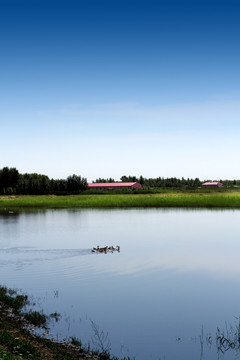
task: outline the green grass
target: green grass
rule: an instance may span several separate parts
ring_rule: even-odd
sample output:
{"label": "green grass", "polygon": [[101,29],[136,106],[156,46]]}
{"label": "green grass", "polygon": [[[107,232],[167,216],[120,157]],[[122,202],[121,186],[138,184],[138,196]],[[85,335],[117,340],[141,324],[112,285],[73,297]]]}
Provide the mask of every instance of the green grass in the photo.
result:
{"label": "green grass", "polygon": [[0,360],[21,360],[24,358],[17,356],[13,355],[7,351],[2,349],[0,349]]}
{"label": "green grass", "polygon": [[37,311],[33,311],[31,309],[28,313],[24,313],[23,315],[26,320],[32,324],[38,327],[41,327],[46,326],[48,318],[46,315]]}
{"label": "green grass", "polygon": [[4,303],[4,304],[12,309],[14,313],[19,313],[19,312],[28,302],[28,296],[24,295],[19,295],[15,290],[7,289],[6,287],[0,286],[0,302]]}
{"label": "green grass", "polygon": [[5,210],[13,210],[19,208],[36,208],[40,209],[53,208],[114,208],[163,207],[173,207],[226,208],[240,208],[240,191],[216,191],[200,191],[168,191],[163,193],[149,194],[120,194],[83,195],[61,196],[32,196],[0,197],[0,209]]}
{"label": "green grass", "polygon": [[6,346],[10,352],[14,355],[20,356],[27,360],[28,359],[38,359],[39,355],[39,353],[37,349],[32,345],[31,344],[26,342],[27,341],[22,341],[18,339],[11,335],[8,331],[4,330],[0,332],[0,344]]}

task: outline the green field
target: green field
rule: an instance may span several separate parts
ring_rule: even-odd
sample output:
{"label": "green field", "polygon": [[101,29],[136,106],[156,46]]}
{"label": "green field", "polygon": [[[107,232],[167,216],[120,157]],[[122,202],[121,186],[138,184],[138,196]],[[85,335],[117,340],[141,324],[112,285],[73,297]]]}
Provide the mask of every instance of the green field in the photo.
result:
{"label": "green field", "polygon": [[87,195],[57,196],[50,195],[40,196],[0,196],[0,209],[5,210],[3,209],[9,210],[15,208],[117,208],[162,207],[176,207],[209,208],[240,208],[240,191],[223,191],[200,192],[194,191],[188,192],[168,191],[163,193],[149,194],[107,194],[95,195],[97,194]]}

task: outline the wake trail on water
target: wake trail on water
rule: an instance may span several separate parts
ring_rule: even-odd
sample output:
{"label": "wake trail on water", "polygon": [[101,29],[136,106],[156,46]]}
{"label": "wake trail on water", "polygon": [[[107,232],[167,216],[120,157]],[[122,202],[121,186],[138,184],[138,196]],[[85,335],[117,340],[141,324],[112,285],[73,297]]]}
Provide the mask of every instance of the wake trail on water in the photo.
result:
{"label": "wake trail on water", "polygon": [[38,261],[49,261],[61,259],[68,258],[78,257],[92,254],[91,249],[38,249],[31,247],[11,247],[9,248],[4,248],[0,249],[0,266],[16,262],[16,260],[24,262],[29,262],[29,261],[33,262]]}

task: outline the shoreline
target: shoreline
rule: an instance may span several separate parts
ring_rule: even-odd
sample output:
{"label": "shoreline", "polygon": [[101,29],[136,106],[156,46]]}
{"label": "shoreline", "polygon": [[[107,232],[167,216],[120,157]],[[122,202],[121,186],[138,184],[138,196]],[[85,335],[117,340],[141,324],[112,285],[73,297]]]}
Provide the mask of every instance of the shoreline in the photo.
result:
{"label": "shoreline", "polygon": [[165,207],[188,208],[227,208],[236,209],[240,208],[240,191],[227,191],[223,192],[219,191],[203,192],[188,192],[168,191],[163,193],[133,194],[92,194],[70,195],[61,196],[49,195],[30,195],[0,196],[0,210],[23,209],[28,209],[32,208],[37,209],[52,209],[77,208],[81,209],[88,208],[161,208]]}
{"label": "shoreline", "polygon": [[[0,286],[0,359],[13,360],[29,360],[33,359],[46,360],[44,359],[53,360],[57,359],[68,360],[100,360],[101,356],[98,355],[86,350],[80,346],[77,346],[70,342],[58,341],[55,339],[49,339],[39,335],[34,334],[35,330],[42,327],[34,324],[32,322],[27,320],[27,315],[32,312],[23,313],[22,310],[25,304],[25,300],[22,301],[23,297],[27,300],[27,295],[17,295],[17,292],[7,289],[4,287]],[[20,305],[13,299],[17,299],[20,298]]]}
{"label": "shoreline", "polygon": [[[130,360],[129,357],[120,358],[110,354],[107,350],[103,349],[99,350],[90,348],[90,346],[83,346],[81,340],[74,337],[64,340],[58,340],[55,338],[51,338],[38,334],[38,330],[43,329],[46,335],[50,329],[49,324],[50,319],[54,317],[56,318],[62,315],[55,313],[47,316],[41,312],[31,310],[35,306],[29,300],[28,296],[20,294],[17,290],[13,290],[0,285],[0,359],[9,360],[72,360]],[[26,311],[25,310],[26,305],[30,305],[31,309]]]}

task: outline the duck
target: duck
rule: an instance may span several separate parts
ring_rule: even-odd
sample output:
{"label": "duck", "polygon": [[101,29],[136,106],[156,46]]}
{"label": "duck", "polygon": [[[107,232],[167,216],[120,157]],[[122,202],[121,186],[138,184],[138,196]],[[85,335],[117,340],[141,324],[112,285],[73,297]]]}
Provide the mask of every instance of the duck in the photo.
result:
{"label": "duck", "polygon": [[115,246],[117,247],[112,247],[113,252],[114,251],[116,251],[120,252],[120,246]]}
{"label": "duck", "polygon": [[99,247],[99,244],[95,249],[95,246],[92,250],[93,253],[105,253],[109,252],[114,253],[112,252],[116,251],[120,252],[120,246],[116,246],[116,247],[113,246]]}
{"label": "duck", "polygon": [[93,247],[92,252],[98,252],[99,250],[99,246],[98,244],[97,248]]}

